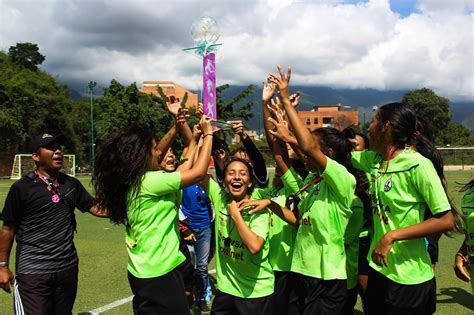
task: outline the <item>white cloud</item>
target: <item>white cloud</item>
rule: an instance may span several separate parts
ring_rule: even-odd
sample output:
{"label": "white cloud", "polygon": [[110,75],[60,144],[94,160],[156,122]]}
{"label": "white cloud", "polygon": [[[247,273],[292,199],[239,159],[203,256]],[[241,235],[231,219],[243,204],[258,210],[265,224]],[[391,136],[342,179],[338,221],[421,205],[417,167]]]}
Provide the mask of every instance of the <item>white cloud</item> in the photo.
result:
{"label": "white cloud", "polygon": [[47,58],[42,68],[58,76],[62,81],[83,82],[94,80],[106,85],[114,77],[125,84],[135,81],[139,84],[144,80],[174,80],[190,88],[197,89],[201,83],[199,59],[180,50],[192,44],[189,28],[193,20],[203,15],[213,16],[219,23],[222,45],[218,53],[218,83],[244,84],[259,83],[279,64],[293,67],[293,83],[355,88],[408,89],[428,86],[439,94],[455,100],[474,100],[472,3],[465,1],[453,1],[451,6],[445,6],[445,1],[423,0],[418,3],[419,13],[413,13],[405,18],[391,11],[388,0],[372,0],[351,5],[337,0],[317,1],[265,0],[257,1],[203,1],[185,0],[169,2],[107,0],[97,1],[78,1],[0,0],[0,49],[6,50],[17,42],[31,41],[39,44],[40,50]]}

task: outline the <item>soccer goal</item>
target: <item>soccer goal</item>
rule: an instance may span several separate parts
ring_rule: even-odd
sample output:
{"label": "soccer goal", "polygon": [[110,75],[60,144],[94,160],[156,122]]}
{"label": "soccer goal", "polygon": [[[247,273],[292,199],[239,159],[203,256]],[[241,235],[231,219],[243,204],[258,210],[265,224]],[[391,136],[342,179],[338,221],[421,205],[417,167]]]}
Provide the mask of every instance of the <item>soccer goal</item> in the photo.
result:
{"label": "soccer goal", "polygon": [[[31,154],[15,154],[13,166],[10,178],[13,179],[20,179],[24,175],[31,171],[33,171],[36,167],[32,159]],[[75,176],[75,155],[64,155],[63,166],[61,171],[70,176]]]}

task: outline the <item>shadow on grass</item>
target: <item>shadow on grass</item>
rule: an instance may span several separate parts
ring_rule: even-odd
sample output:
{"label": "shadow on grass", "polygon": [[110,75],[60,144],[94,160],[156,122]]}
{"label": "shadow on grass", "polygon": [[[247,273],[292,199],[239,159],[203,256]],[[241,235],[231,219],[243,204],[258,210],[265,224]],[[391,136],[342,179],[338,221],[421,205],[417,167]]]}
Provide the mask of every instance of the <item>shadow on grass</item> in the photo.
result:
{"label": "shadow on grass", "polygon": [[462,305],[470,310],[474,310],[474,300],[473,295],[469,292],[461,288],[453,287],[448,288],[439,288],[440,294],[437,294],[437,304],[447,304],[454,303]]}

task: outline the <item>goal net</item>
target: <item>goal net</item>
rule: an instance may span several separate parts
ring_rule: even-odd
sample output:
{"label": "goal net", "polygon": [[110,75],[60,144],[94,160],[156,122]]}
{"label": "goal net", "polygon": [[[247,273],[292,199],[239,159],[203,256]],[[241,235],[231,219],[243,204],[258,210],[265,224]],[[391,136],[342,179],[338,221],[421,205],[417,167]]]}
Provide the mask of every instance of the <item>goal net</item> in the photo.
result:
{"label": "goal net", "polygon": [[[31,171],[33,171],[36,167],[32,159],[31,154],[15,154],[13,166],[10,178],[13,179],[20,179],[24,175]],[[75,155],[64,155],[63,166],[61,171],[70,176],[75,176]]]}

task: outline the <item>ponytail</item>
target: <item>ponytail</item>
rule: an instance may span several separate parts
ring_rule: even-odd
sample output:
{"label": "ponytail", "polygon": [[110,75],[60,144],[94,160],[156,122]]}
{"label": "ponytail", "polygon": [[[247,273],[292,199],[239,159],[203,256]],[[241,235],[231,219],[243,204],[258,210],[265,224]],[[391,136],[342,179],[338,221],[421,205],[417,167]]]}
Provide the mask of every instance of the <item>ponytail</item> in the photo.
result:
{"label": "ponytail", "polygon": [[413,110],[408,105],[401,103],[390,103],[380,107],[379,112],[379,117],[382,123],[390,122],[392,129],[392,142],[399,147],[405,147],[403,146],[413,147],[422,155],[431,161],[440,179],[445,192],[448,197],[455,225],[453,230],[457,232],[462,232],[462,218],[456,208],[447,191],[447,183],[443,169],[443,161],[439,152],[436,148],[433,142],[433,134],[427,123],[417,116]]}
{"label": "ponytail", "polygon": [[[430,130],[425,127],[426,125],[421,123],[420,121],[417,121],[417,128],[413,136],[413,145],[420,154],[431,161],[441,181],[444,190],[448,198],[450,204],[451,210],[454,220],[454,232],[463,232],[463,223],[462,216],[457,209],[452,199],[449,195],[447,189],[447,181],[444,174],[444,163],[441,155],[433,143],[428,137],[432,138],[431,137]],[[424,217],[427,219],[432,216],[431,211]]]}

